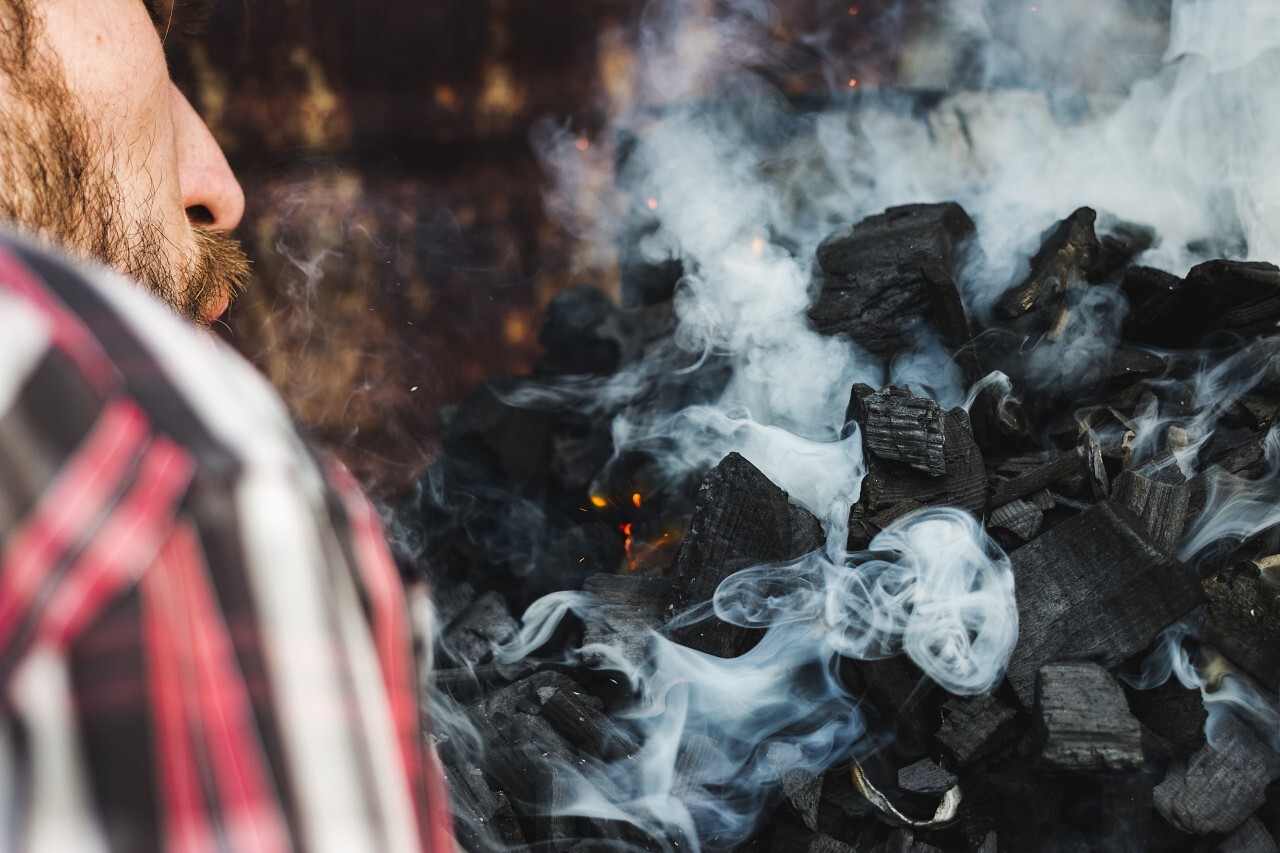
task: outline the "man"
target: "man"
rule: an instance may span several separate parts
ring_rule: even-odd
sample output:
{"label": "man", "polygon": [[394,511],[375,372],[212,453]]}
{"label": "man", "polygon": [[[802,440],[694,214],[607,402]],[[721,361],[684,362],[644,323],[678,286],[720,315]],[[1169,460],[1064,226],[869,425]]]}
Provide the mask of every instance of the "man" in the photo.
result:
{"label": "man", "polygon": [[[345,472],[314,459],[263,380],[211,336],[196,333],[152,297],[198,325],[214,321],[244,283],[248,263],[228,234],[243,214],[243,196],[212,136],[168,76],[164,48],[200,11],[184,0],[0,0],[0,214],[14,231],[0,236],[0,850],[447,850],[453,847],[438,766],[422,740],[404,599],[373,513]],[[70,258],[91,258],[115,268],[113,273]]]}

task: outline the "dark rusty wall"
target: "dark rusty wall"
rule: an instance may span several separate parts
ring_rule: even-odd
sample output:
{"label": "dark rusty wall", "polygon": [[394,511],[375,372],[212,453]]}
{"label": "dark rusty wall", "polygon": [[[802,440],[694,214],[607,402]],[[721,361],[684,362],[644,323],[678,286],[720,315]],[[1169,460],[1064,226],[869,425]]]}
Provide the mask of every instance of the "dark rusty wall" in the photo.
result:
{"label": "dark rusty wall", "polygon": [[[549,115],[590,137],[600,128],[602,103],[625,81],[631,60],[624,33],[638,18],[642,0],[386,0],[372,4],[312,0],[226,0],[199,41],[172,49],[175,76],[213,128],[245,186],[249,209],[241,232],[258,271],[255,289],[232,309],[224,334],[265,371],[322,444],[339,453],[376,493],[408,483],[435,449],[435,412],[486,376],[527,369],[537,354],[537,319],[548,298],[576,282],[616,288],[607,269],[582,282],[572,275],[564,239],[542,211],[543,176],[527,142],[532,122]],[[855,17],[844,4],[785,0],[775,36],[795,54],[779,83],[795,91],[822,87],[833,72],[821,62],[807,60],[795,32],[821,30],[827,46],[856,58],[863,68],[884,67],[885,31],[902,3],[882,0]],[[855,64],[834,74],[864,73]]]}

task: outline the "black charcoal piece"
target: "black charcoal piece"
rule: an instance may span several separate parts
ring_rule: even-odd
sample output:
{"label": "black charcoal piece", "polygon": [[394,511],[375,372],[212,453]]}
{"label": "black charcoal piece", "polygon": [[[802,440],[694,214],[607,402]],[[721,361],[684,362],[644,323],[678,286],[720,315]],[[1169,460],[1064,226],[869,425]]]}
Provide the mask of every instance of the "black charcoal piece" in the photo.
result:
{"label": "black charcoal piece", "polygon": [[1123,692],[1112,676],[1099,665],[1086,663],[1050,663],[1039,670],[1035,710],[1033,714],[1035,750],[1041,767],[1048,773],[1069,775],[1125,772],[1139,769],[1144,764],[1139,722],[1130,714]]}
{"label": "black charcoal piece", "polygon": [[848,544],[849,552],[865,551],[873,538],[895,521],[917,510],[924,508],[924,504],[911,500],[903,500],[869,518],[864,517],[859,513],[865,508],[860,504],[855,504],[850,515],[850,530]]}
{"label": "black charcoal piece", "polygon": [[996,303],[995,314],[1001,320],[1012,321],[1031,316],[1040,316],[1040,325],[1046,328],[1054,322],[1053,315],[1067,291],[1083,284],[1085,275],[1094,264],[1098,251],[1098,243],[1094,230],[1095,212],[1088,208],[1081,208],[1045,233],[1041,247],[1031,261],[1031,271],[1027,278],[1004,293]]}
{"label": "black charcoal piece", "polygon": [[1214,847],[1214,853],[1277,853],[1278,848],[1274,839],[1261,820],[1256,817],[1250,817],[1229,836]]}
{"label": "black charcoal piece", "polygon": [[[584,590],[596,599],[585,617],[584,646],[605,645],[616,651],[624,659],[638,664],[647,659],[650,637],[664,622],[666,605],[671,601],[671,583],[669,579],[642,575],[604,574],[591,575],[584,583]],[[585,653],[585,661],[591,666],[609,666],[610,659],[601,652],[589,650]]]}
{"label": "black charcoal piece", "polygon": [[444,636],[443,648],[459,664],[465,666],[483,663],[491,659],[496,648],[514,639],[519,629],[518,622],[511,616],[505,600],[497,591],[490,591],[476,599],[454,621]]}
{"label": "black charcoal piece", "polygon": [[854,695],[867,697],[869,708],[883,719],[879,724],[891,729],[905,750],[921,752],[938,727],[937,703],[942,692],[906,655],[872,660],[840,659],[841,677]]}
{"label": "black charcoal piece", "polygon": [[[987,523],[990,528],[1004,530],[1014,535],[1019,542],[1025,543],[1037,535],[1043,523],[1044,512],[1055,505],[1051,494],[1043,489],[1030,497],[1045,496],[1040,500],[1019,498],[1006,502],[991,512]],[[1041,506],[1042,502],[1048,506]]]}
{"label": "black charcoal piece", "polygon": [[443,442],[446,459],[483,467],[507,485],[514,486],[521,495],[541,494],[547,486],[551,456],[550,444],[556,421],[555,413],[511,405],[506,401],[532,381],[504,378],[484,383],[471,392],[449,420]]}
{"label": "black charcoal piece", "polygon": [[783,774],[781,780],[783,795],[790,808],[810,830],[816,830],[818,826],[818,813],[821,802],[825,780],[822,774],[814,774],[799,770],[792,770]]}
{"label": "black charcoal piece", "polygon": [[911,832],[905,829],[897,829],[892,832],[884,845],[879,848],[884,853],[942,853],[942,849],[917,840]]}
{"label": "black charcoal piece", "polygon": [[1193,752],[1204,744],[1204,730],[1207,714],[1199,689],[1184,687],[1176,677],[1170,677],[1161,685],[1145,690],[1124,686],[1130,710],[1144,727],[1167,742],[1187,752]]}
{"label": "black charcoal piece", "polygon": [[1186,614],[1202,601],[1203,595],[1196,573],[1148,539],[1139,519],[1127,510],[1106,500],[1069,519],[1011,554],[1019,614],[1019,636],[1006,676],[1026,708],[1032,706],[1037,672],[1044,664],[1057,661],[1090,660],[1111,668],[1145,648],[1161,630]]}
{"label": "black charcoal piece", "polygon": [[1088,436],[1081,451],[1082,458],[1084,462],[1084,472],[1090,495],[1093,501],[1105,500],[1110,495],[1110,483],[1103,459],[1101,447],[1092,437]]}
{"label": "black charcoal piece", "polygon": [[922,504],[958,506],[980,516],[986,509],[986,472],[981,452],[973,438],[967,412],[955,407],[944,414],[944,454],[946,473],[937,477],[920,474],[904,464],[870,458],[860,503],[862,514],[876,514],[903,501],[915,501]]}
{"label": "black charcoal piece", "polygon": [[767,845],[738,847],[734,849],[746,853],[750,851],[761,851],[761,853],[856,853],[859,848],[851,846],[827,834],[786,822],[775,822],[769,834]]}
{"label": "black charcoal piece", "polygon": [[957,784],[959,778],[928,758],[918,761],[898,771],[898,787],[904,791],[917,794],[938,795],[944,794]]}
{"label": "black charcoal piece", "polygon": [[555,532],[548,536],[536,559],[536,565],[541,576],[560,580],[557,587],[570,585],[570,579],[601,572],[615,571],[621,564],[625,554],[624,538],[613,527],[601,521],[592,521],[581,524],[576,524]]}
{"label": "black charcoal piece", "polygon": [[1209,617],[1205,639],[1233,662],[1268,688],[1272,694],[1280,688],[1280,590],[1265,581],[1255,564],[1245,563],[1220,571],[1206,581],[1204,585],[1209,604]]}
{"label": "black charcoal piece", "polygon": [[851,400],[850,408],[861,429],[864,449],[882,460],[901,462],[916,471],[936,477],[946,473],[944,417],[941,407],[933,400],[912,395],[909,388],[889,386],[874,393],[860,397],[855,393]]}
{"label": "black charcoal piece", "polygon": [[602,702],[577,685],[546,688],[548,694],[542,697],[542,714],[568,742],[600,758],[607,760],[621,760],[633,754],[639,748],[631,734],[619,726],[604,713]]}
{"label": "black charcoal piece", "polygon": [[539,340],[547,352],[534,369],[539,374],[605,375],[613,373],[619,366],[619,345],[609,336],[609,327],[616,324],[619,309],[608,296],[594,287],[578,286],[555,296],[548,303]]}
{"label": "black charcoal piece", "polygon": [[1247,339],[1275,332],[1280,316],[1280,268],[1271,263],[1212,260],[1190,269],[1185,282],[1186,298],[1201,306],[1202,316],[1213,319],[1203,328],[1206,335],[1216,332],[1227,332]]}
{"label": "black charcoal piece", "polygon": [[1144,476],[1132,470],[1124,470],[1118,476],[1114,484],[1113,499],[1126,507],[1141,520],[1144,528],[1154,542],[1169,552],[1175,552],[1181,539],[1189,506],[1190,490],[1185,483],[1173,484],[1161,482]]}
{"label": "black charcoal piece", "polygon": [[952,697],[942,704],[943,721],[935,736],[936,742],[958,767],[962,768],[991,753],[1015,737],[1021,728],[1018,711],[989,694],[970,697]]}
{"label": "black charcoal piece", "polygon": [[1156,810],[1177,829],[1195,835],[1233,832],[1265,801],[1265,789],[1280,773],[1280,758],[1261,742],[1246,725],[1230,714],[1215,721],[1210,741],[1186,762],[1180,762],[1171,767],[1163,780],[1155,789]]}
{"label": "black charcoal piece", "polygon": [[1107,374],[1108,382],[1112,388],[1121,389],[1128,387],[1139,381],[1158,378],[1168,371],[1166,359],[1145,350],[1129,349],[1118,349],[1112,355]]}
{"label": "black charcoal piece", "polygon": [[436,624],[447,627],[472,603],[476,596],[476,591],[470,583],[464,581],[460,583],[447,583],[433,585],[431,592],[431,601],[435,608]]}
{"label": "black charcoal piece", "polygon": [[455,767],[446,765],[445,769],[454,816],[455,837],[464,849],[476,853],[501,847],[515,851],[525,850],[525,840],[516,816],[505,793],[492,790],[479,767],[469,763]]}
{"label": "black charcoal piece", "polygon": [[1131,262],[1135,257],[1150,248],[1155,240],[1155,231],[1148,227],[1126,222],[1117,222],[1107,231],[1099,236],[1099,250],[1094,264],[1089,271],[1089,280],[1094,283],[1105,281]]}
{"label": "black charcoal piece", "polygon": [[[690,526],[671,571],[672,604],[676,612],[710,600],[721,581],[738,570],[764,563],[797,557],[797,539],[806,549],[810,543],[805,535],[797,535],[796,527],[812,532],[813,524],[796,522],[803,510],[790,504],[785,493],[742,456],[733,452],[708,474],[698,491]],[[756,642],[760,632],[731,625],[712,617],[704,621],[672,631],[672,639],[681,644],[722,658],[740,655]]]}
{"label": "black charcoal piece", "polygon": [[998,507],[1012,500],[1026,497],[1042,490],[1065,477],[1079,471],[1082,465],[1081,455],[1078,450],[1071,450],[1054,459],[1022,473],[1000,484],[996,489],[991,499],[991,506]]}
{"label": "black charcoal piece", "polygon": [[1126,271],[1121,282],[1121,290],[1127,300],[1129,309],[1124,321],[1122,335],[1125,341],[1161,347],[1175,347],[1192,345],[1199,337],[1197,318],[1182,294],[1183,280],[1171,273],[1148,267],[1132,267]]}
{"label": "black charcoal piece", "polygon": [[818,246],[816,275],[821,289],[809,313],[815,327],[823,335],[846,335],[873,353],[897,352],[923,328],[933,327],[957,350],[967,344],[969,335],[952,278],[958,246],[974,231],[973,223],[957,204],[899,206],[831,234]]}

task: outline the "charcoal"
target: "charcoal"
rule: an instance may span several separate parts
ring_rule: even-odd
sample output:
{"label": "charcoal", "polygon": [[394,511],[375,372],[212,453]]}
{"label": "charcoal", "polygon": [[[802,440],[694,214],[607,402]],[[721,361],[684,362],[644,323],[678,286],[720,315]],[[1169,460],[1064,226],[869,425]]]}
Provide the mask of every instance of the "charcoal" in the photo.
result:
{"label": "charcoal", "polygon": [[912,833],[905,829],[897,829],[891,833],[887,841],[877,849],[881,853],[942,853],[942,849],[917,840]]}
{"label": "charcoal", "polygon": [[435,609],[436,624],[447,628],[472,602],[476,596],[476,591],[470,583],[464,581],[457,583],[441,584],[433,585],[431,592],[431,601]]}
{"label": "charcoal", "polygon": [[855,853],[858,849],[823,833],[785,823],[778,823],[771,834],[766,850],[770,853]]}
{"label": "charcoal", "polygon": [[514,851],[526,850],[525,840],[517,818],[505,793],[490,788],[481,769],[468,762],[457,768],[445,766],[454,816],[454,829],[456,839],[464,850],[479,853],[500,847]]}
{"label": "charcoal", "polygon": [[929,737],[936,731],[938,723],[935,707],[940,690],[908,657],[899,656],[875,660],[841,659],[841,676],[853,694],[867,697],[873,709],[885,717],[884,723],[892,727],[902,747],[909,751],[922,751]]}
{"label": "charcoal", "polygon": [[1207,714],[1199,689],[1186,688],[1175,678],[1171,677],[1159,686],[1144,691],[1129,687],[1125,688],[1131,712],[1146,729],[1185,752],[1193,752],[1204,744],[1204,730]]}
{"label": "charcoal", "polygon": [[991,499],[991,506],[999,507],[1013,500],[1027,497],[1046,488],[1064,477],[1079,471],[1082,464],[1081,455],[1076,449],[1059,456],[1053,460],[1026,471],[998,485]]}
{"label": "charcoal", "polygon": [[1044,664],[1056,661],[1092,660],[1110,669],[1147,646],[1157,633],[1193,609],[1204,597],[1195,573],[1146,538],[1139,519],[1124,508],[1106,500],[1059,525],[1011,554],[1018,603],[1020,635],[1009,664],[1007,678],[1025,707],[1032,705],[1036,673]]}
{"label": "charcoal", "polygon": [[1189,505],[1190,491],[1186,483],[1170,484],[1149,478],[1132,470],[1125,470],[1120,473],[1114,484],[1113,497],[1116,502],[1126,507],[1138,517],[1147,533],[1155,543],[1171,553],[1176,551],[1181,540]]}
{"label": "charcoal", "polygon": [[1138,255],[1150,248],[1155,242],[1155,232],[1151,228],[1127,222],[1119,222],[1112,226],[1110,230],[1099,236],[1099,249],[1093,265],[1088,272],[1089,281],[1096,283],[1106,281],[1132,261]]}
{"label": "charcoal", "polygon": [[1110,495],[1110,483],[1103,459],[1100,445],[1090,436],[1087,436],[1081,453],[1084,463],[1084,472],[1087,485],[1093,501],[1105,500]]}
{"label": "charcoal", "polygon": [[1029,541],[1039,533],[1044,519],[1044,513],[1056,505],[1051,493],[1046,489],[1042,489],[1024,499],[1020,498],[1008,501],[992,511],[987,523],[990,528],[1009,531],[1020,544]]}
{"label": "charcoal", "polygon": [[474,600],[445,633],[443,639],[443,647],[457,663],[464,666],[484,663],[491,659],[496,648],[514,639],[520,629],[517,621],[511,616],[505,600],[495,591],[491,591]]}
{"label": "charcoal", "polygon": [[803,507],[793,503],[788,503],[788,509],[791,525],[791,542],[787,553],[792,556],[798,556],[812,552],[824,546],[827,540],[820,521],[813,514]]}
{"label": "charcoal", "polygon": [[970,327],[962,298],[952,273],[943,265],[935,263],[925,265],[921,270],[932,311],[932,316],[941,341],[954,355],[954,361],[959,369],[967,387],[971,387],[983,378],[986,373],[973,342]]}
{"label": "charcoal", "polygon": [[901,350],[923,328],[934,328],[958,350],[970,337],[955,291],[952,272],[958,247],[974,230],[973,223],[957,204],[946,204],[898,206],[833,233],[818,246],[816,275],[821,289],[808,315],[818,332],[828,335],[846,335],[874,354]]}
{"label": "charcoal", "polygon": [[[673,608],[679,611],[710,600],[719,584],[732,573],[754,565],[798,557],[797,542],[806,547],[811,543],[803,533],[813,534],[812,522],[796,523],[803,510],[788,503],[787,495],[738,453],[732,453],[707,475],[698,492],[689,529],[671,572]],[[746,651],[757,639],[760,632],[727,624],[713,617],[694,625],[673,630],[672,639],[686,646],[721,657],[733,657]]]}
{"label": "charcoal", "polygon": [[1245,407],[1253,419],[1253,430],[1263,432],[1270,429],[1280,415],[1280,395],[1274,396],[1266,396],[1255,394],[1245,395],[1240,404]]}
{"label": "charcoal", "polygon": [[1202,315],[1214,318],[1204,327],[1206,336],[1215,332],[1227,332],[1247,338],[1274,333],[1280,317],[1280,268],[1271,263],[1212,260],[1194,267],[1185,278],[1186,297],[1201,306]]}
{"label": "charcoal", "polygon": [[550,467],[560,486],[567,492],[581,492],[587,490],[595,478],[612,457],[614,450],[612,439],[607,429],[594,428],[590,425],[583,425],[572,428],[562,424],[560,429],[551,437],[552,455]]}
{"label": "charcoal", "polygon": [[947,473],[936,477],[921,474],[900,463],[879,460],[873,457],[868,460],[868,473],[864,481],[860,507],[863,514],[874,514],[904,501],[914,501],[927,505],[948,505],[961,507],[981,516],[986,510],[986,473],[981,452],[973,438],[967,413],[962,409],[956,408],[944,413],[944,455]]}
{"label": "charcoal", "polygon": [[825,780],[821,774],[813,774],[798,770],[792,770],[783,774],[781,781],[784,798],[791,809],[809,829],[816,830],[818,826],[818,816]]}
{"label": "charcoal", "polygon": [[955,775],[949,772],[930,759],[922,759],[898,771],[898,787],[904,791],[918,794],[941,795],[955,786],[959,780]]}
{"label": "charcoal", "polygon": [[577,685],[546,688],[547,694],[542,699],[541,713],[568,742],[600,758],[607,760],[620,760],[635,753],[639,746],[631,735],[611,720],[602,710],[603,703]]}
{"label": "charcoal", "polygon": [[431,672],[431,683],[433,688],[459,702],[465,703],[479,699],[493,684],[504,684],[527,675],[535,668],[537,664],[527,660],[513,664],[502,664],[490,663],[446,669],[434,668]]}
{"label": "charcoal", "polygon": [[497,379],[484,383],[471,392],[447,422],[443,446],[448,460],[466,460],[485,467],[504,484],[513,487],[522,495],[538,495],[544,491],[549,478],[551,438],[557,422],[554,413],[510,405],[503,401],[526,384],[525,380]]}
{"label": "charcoal", "polygon": [[852,552],[867,550],[872,539],[895,521],[915,511],[924,508],[924,504],[909,499],[898,502],[869,518],[859,515],[860,506],[856,505],[851,513],[848,549]]}
{"label": "charcoal", "polygon": [[607,327],[616,323],[619,309],[604,293],[594,287],[579,286],[554,296],[547,305],[539,341],[547,352],[534,369],[537,374],[573,374],[577,375],[610,374],[617,370],[621,359],[618,344],[607,335]]}
{"label": "charcoal", "polygon": [[1280,689],[1280,591],[1265,580],[1256,565],[1244,563],[1237,566],[1219,571],[1204,583],[1209,606],[1209,618],[1205,639],[1234,663],[1265,686],[1271,694]]}
{"label": "charcoal", "polygon": [[957,766],[963,768],[988,755],[1012,739],[1020,729],[1019,712],[989,694],[970,697],[952,697],[942,704],[943,721],[935,736],[936,742]]}
{"label": "charcoal", "polygon": [[675,769],[676,777],[671,791],[677,796],[700,793],[695,788],[700,787],[699,778],[717,778],[716,769],[724,766],[727,761],[725,754],[714,740],[704,735],[694,734],[685,739],[676,760]]}
{"label": "charcoal", "polygon": [[1265,801],[1265,789],[1280,773],[1280,758],[1261,742],[1246,725],[1230,714],[1216,720],[1211,740],[1186,762],[1175,763],[1155,790],[1155,805],[1160,814],[1176,828],[1195,835],[1233,832]]}
{"label": "charcoal", "polygon": [[1214,847],[1214,853],[1277,853],[1278,848],[1274,839],[1265,826],[1257,817],[1251,817],[1243,823],[1227,838]]}
{"label": "charcoal", "polygon": [[1112,773],[1137,770],[1143,765],[1140,727],[1129,711],[1123,692],[1111,675],[1097,664],[1085,663],[1050,663],[1040,669],[1037,682],[1033,740],[1040,765],[1049,774],[1077,774]]}
{"label": "charcoal", "polygon": [[1191,345],[1198,339],[1199,333],[1195,313],[1188,309],[1182,293],[1184,283],[1179,277],[1157,269],[1146,267],[1132,267],[1126,271],[1121,283],[1121,290],[1128,301],[1129,309],[1123,324],[1122,334],[1125,341],[1167,348]]}
{"label": "charcoal", "polygon": [[1112,355],[1107,374],[1107,381],[1110,387],[1118,389],[1128,387],[1139,381],[1159,378],[1169,369],[1165,359],[1148,351],[1133,349],[1118,349]]}
{"label": "charcoal", "polygon": [[889,386],[879,391],[859,397],[856,388],[850,404],[854,419],[859,423],[865,451],[883,460],[901,462],[916,471],[935,477],[946,474],[944,418],[941,407],[931,399],[913,396],[907,387]]}
{"label": "charcoal", "polygon": [[1066,292],[1081,283],[1088,270],[1093,266],[1098,253],[1098,243],[1094,230],[1095,212],[1088,208],[1081,208],[1044,234],[1041,247],[1031,261],[1031,272],[1025,280],[1006,291],[997,302],[994,309],[997,318],[1007,321],[1034,319],[1042,331],[1057,322],[1056,314]]}

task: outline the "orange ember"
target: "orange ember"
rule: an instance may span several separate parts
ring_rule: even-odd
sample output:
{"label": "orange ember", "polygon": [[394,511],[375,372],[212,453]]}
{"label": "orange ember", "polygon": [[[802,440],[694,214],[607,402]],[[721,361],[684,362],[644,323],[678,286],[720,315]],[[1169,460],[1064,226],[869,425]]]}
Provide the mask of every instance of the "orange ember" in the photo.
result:
{"label": "orange ember", "polygon": [[603,509],[608,505],[608,501],[605,497],[593,495],[590,498],[590,503],[598,509]]}
{"label": "orange ember", "polygon": [[637,492],[632,494],[632,502],[636,508],[642,508],[642,495]]}
{"label": "orange ember", "polygon": [[656,210],[658,207],[658,200],[655,198],[649,198],[647,201],[647,205],[650,210]]}

